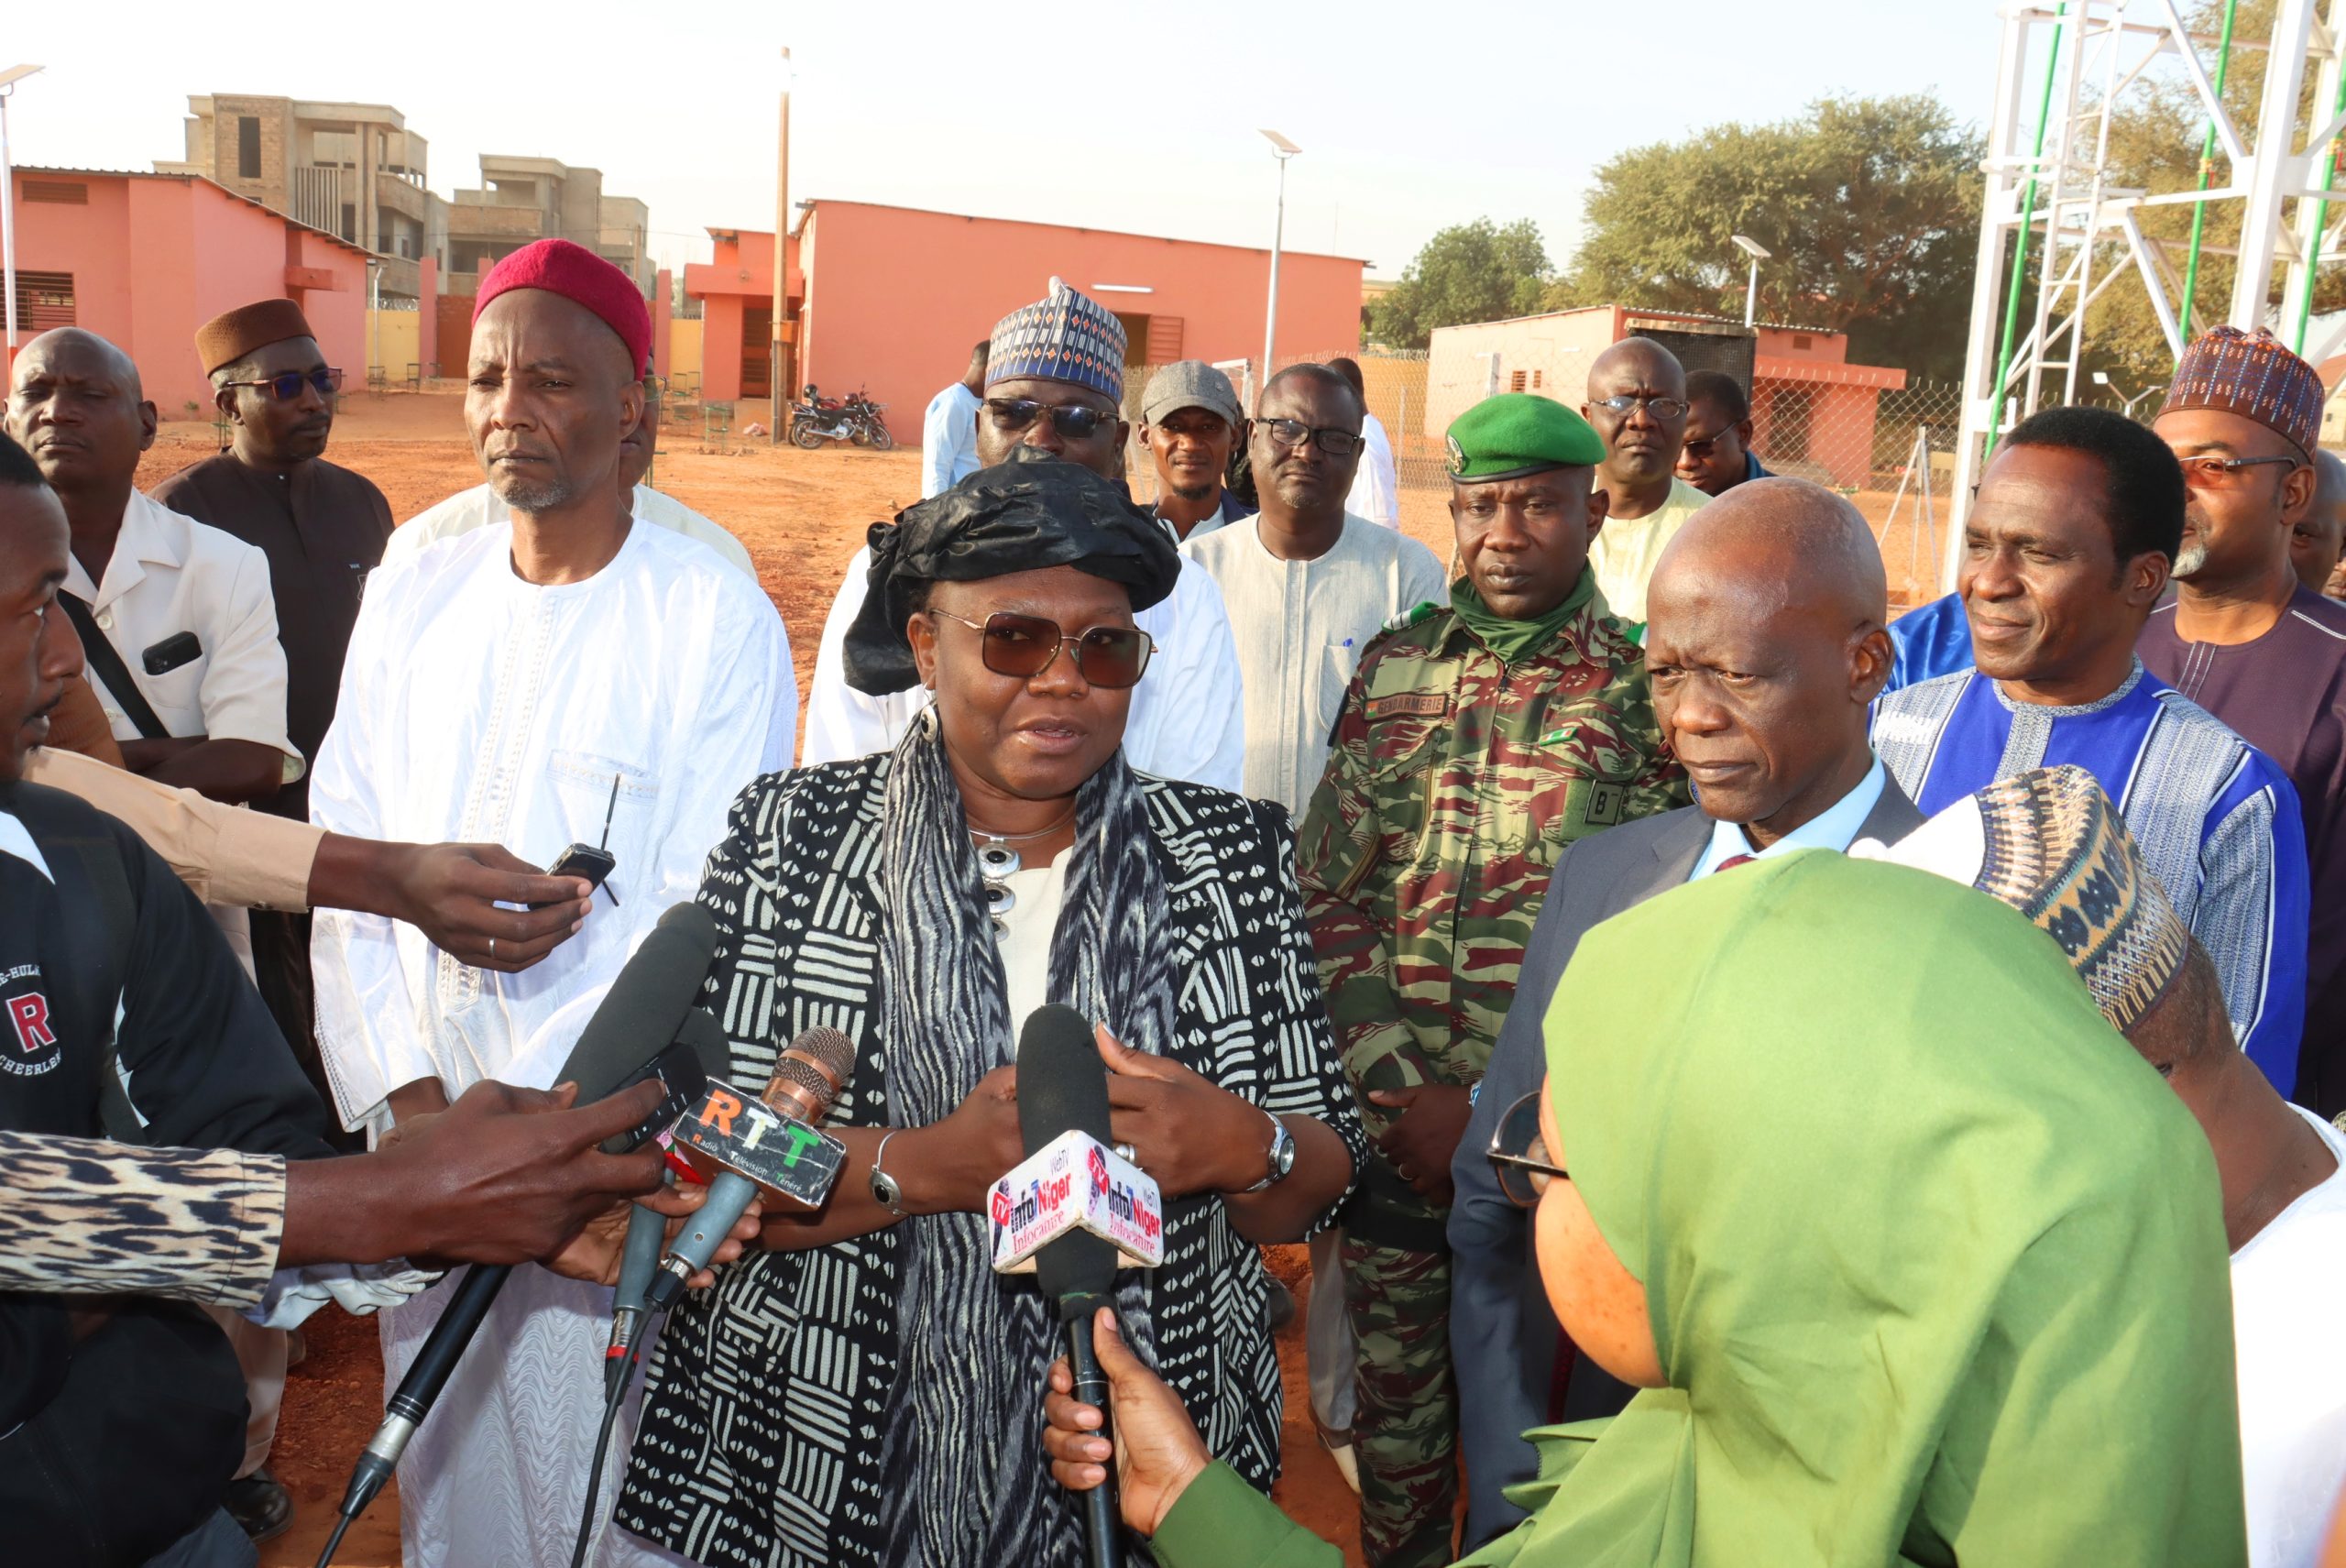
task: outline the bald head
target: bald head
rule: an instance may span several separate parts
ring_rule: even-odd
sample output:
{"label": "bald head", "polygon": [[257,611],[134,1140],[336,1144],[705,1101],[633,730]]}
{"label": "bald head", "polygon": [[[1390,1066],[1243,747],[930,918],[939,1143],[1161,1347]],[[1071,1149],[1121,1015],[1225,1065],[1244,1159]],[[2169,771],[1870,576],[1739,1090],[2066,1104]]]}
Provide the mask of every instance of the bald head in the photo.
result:
{"label": "bald head", "polygon": [[1591,364],[1583,413],[1603,441],[1608,454],[1599,471],[1602,484],[1614,498],[1617,513],[1626,499],[1637,503],[1630,515],[1642,516],[1666,497],[1683,445],[1688,415],[1684,372],[1673,353],[1653,339],[1632,336],[1603,350]]}
{"label": "bald head", "polygon": [[1654,589],[1671,574],[1700,582],[1733,582],[1761,597],[1772,594],[1813,607],[1850,626],[1884,626],[1888,609],[1885,568],[1869,524],[1847,499],[1805,479],[1773,476],[1738,487],[1693,513],[1656,565]]}
{"label": "bald head", "polygon": [[6,422],[9,434],[32,454],[49,484],[74,513],[79,499],[89,497],[99,513],[111,510],[116,524],[141,454],[152,444],[157,411],[145,400],[137,365],[115,345],[81,328],[60,328],[40,334],[24,346],[13,366]]}
{"label": "bald head", "polygon": [[1868,524],[1847,499],[1803,479],[1771,478],[1741,485],[1694,514],[1665,551],[1648,589],[1647,654],[1659,720],[1696,786],[1700,806],[1713,818],[1742,824],[1754,848],[1765,846],[1825,812],[1855,788],[1872,766],[1867,709],[1888,678],[1891,659],[1884,570]]}

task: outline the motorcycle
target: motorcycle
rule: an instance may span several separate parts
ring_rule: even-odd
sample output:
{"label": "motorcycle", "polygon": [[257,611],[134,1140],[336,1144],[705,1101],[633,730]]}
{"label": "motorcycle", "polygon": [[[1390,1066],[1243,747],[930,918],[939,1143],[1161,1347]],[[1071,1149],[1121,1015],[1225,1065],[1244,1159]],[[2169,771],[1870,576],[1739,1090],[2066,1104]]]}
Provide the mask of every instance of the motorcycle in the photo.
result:
{"label": "motorcycle", "polygon": [[827,442],[849,442],[880,450],[891,450],[894,444],[882,414],[885,405],[873,403],[860,389],[843,400],[823,399],[815,384],[806,386],[802,401],[793,405],[789,436],[794,444],[812,451]]}

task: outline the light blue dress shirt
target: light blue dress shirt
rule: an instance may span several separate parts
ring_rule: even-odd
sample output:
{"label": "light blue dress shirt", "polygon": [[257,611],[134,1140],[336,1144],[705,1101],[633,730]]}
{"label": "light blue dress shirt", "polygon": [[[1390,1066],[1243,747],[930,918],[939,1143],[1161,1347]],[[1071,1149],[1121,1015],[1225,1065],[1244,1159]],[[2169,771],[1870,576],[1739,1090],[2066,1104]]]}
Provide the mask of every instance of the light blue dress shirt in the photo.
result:
{"label": "light blue dress shirt", "polygon": [[958,381],[939,391],[927,406],[924,418],[922,451],[922,499],[940,494],[979,467],[976,442],[976,415],[983,400]]}
{"label": "light blue dress shirt", "polygon": [[1884,766],[1878,756],[1858,784],[1831,807],[1764,849],[1753,850],[1740,824],[1716,820],[1709,841],[1688,878],[1690,883],[1711,875],[1723,861],[1738,854],[1765,859],[1807,848],[1824,848],[1845,852],[1856,839],[1880,798],[1888,778]]}

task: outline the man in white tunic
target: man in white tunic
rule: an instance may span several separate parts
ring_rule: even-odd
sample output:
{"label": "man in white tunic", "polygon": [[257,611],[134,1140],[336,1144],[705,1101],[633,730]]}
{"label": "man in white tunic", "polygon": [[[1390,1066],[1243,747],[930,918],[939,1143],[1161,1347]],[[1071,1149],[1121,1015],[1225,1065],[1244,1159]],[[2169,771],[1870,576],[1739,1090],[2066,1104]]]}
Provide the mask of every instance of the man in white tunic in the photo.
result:
{"label": "man in white tunic", "polygon": [[[1048,297],[1003,317],[990,342],[985,398],[976,419],[979,468],[993,467],[1021,443],[1036,445],[1114,479],[1129,430],[1120,413],[1126,339],[1114,315],[1054,279]],[[1244,747],[1242,685],[1231,626],[1220,592],[1205,570],[1186,561],[1172,596],[1135,617],[1157,644],[1147,680],[1135,688],[1124,743],[1126,760],[1140,772],[1238,791]],[[930,697],[920,688],[879,697],[854,691],[846,683],[842,641],[863,604],[872,555],[866,548],[852,558],[825,624],[810,691],[801,762],[805,766],[857,757],[893,747]]]}
{"label": "man in white tunic", "polygon": [[[622,963],[666,907],[692,898],[737,791],[786,761],[796,704],[779,619],[769,600],[706,545],[634,519],[617,483],[620,440],[638,419],[649,313],[625,275],[576,245],[549,239],[510,256],[483,280],[472,331],[466,415],[476,451],[510,519],[437,543],[370,578],[311,796],[313,819],[334,832],[428,841],[461,837],[503,843],[527,861],[550,863],[568,843],[607,841],[617,865],[576,937],[518,976],[463,966],[411,927],[348,911],[321,912],[313,945],[321,1047],[345,1124],[381,1131],[439,1107],[480,1079],[546,1088]],[[517,1269],[399,1470],[403,1545],[408,1568],[566,1564],[578,1522],[600,1409],[611,1292],[528,1266]],[[382,1317],[387,1387],[401,1378],[450,1293],[445,1284]]]}
{"label": "man in white tunic", "polygon": [[1423,543],[1349,511],[1346,498],[1364,451],[1363,406],[1346,378],[1328,366],[1306,363],[1280,371],[1264,389],[1250,440],[1250,458],[1263,504],[1261,513],[1184,543],[1181,554],[1213,575],[1232,617],[1245,696],[1244,794],[1281,803],[1299,821],[1325,769],[1330,735],[1362,652],[1381,630],[1420,603],[1448,604],[1447,575],[1442,562]]}

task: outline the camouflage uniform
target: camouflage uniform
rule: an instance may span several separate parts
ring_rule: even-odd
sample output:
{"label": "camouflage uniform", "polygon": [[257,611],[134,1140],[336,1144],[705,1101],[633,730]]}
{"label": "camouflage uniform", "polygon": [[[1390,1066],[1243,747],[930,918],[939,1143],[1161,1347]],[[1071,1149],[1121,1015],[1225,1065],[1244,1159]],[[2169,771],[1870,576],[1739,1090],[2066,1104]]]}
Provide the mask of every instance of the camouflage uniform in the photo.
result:
{"label": "camouflage uniform", "polygon": [[[1597,829],[1687,804],[1690,793],[1656,726],[1642,655],[1584,573],[1562,629],[1511,664],[1501,662],[1450,607],[1425,607],[1365,651],[1333,731],[1330,764],[1299,828],[1299,866],[1321,972],[1344,1065],[1372,1135],[1390,1123],[1366,1093],[1425,1083],[1467,1086],[1479,1080],[1504,1018],[1553,863],[1569,843]],[[1364,1554],[1378,1568],[1448,1563],[1456,1495],[1456,1412],[1446,1332],[1449,1279],[1444,1219],[1373,1149],[1343,1220],[1347,1302],[1358,1347],[1356,1444],[1360,1471]]]}

